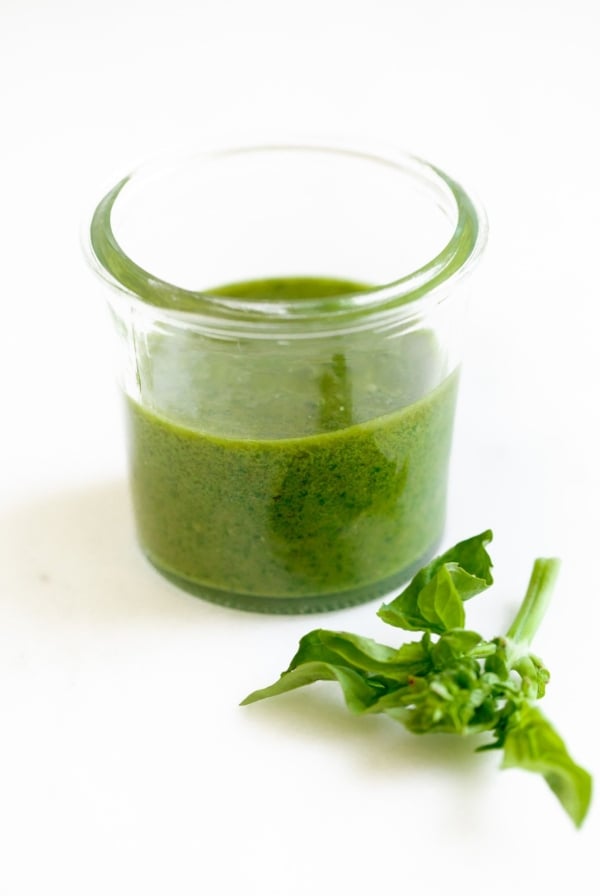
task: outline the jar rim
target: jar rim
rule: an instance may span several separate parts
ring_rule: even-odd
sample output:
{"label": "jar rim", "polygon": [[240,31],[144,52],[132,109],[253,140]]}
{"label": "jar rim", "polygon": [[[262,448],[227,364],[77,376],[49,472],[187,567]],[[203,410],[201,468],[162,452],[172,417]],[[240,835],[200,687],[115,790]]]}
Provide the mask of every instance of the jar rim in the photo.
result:
{"label": "jar rim", "polygon": [[[419,157],[403,151],[343,142],[302,140],[288,143],[264,142],[166,155],[138,166],[109,190],[93,211],[85,245],[88,260],[97,274],[115,290],[136,305],[192,325],[204,320],[224,328],[245,323],[262,328],[289,326],[354,327],[360,319],[412,319],[445,299],[456,283],[472,270],[486,245],[488,228],[485,211],[473,194],[439,168]],[[454,228],[449,240],[433,258],[413,271],[385,284],[323,298],[252,300],[181,287],[153,275],[128,256],[114,236],[111,214],[126,184],[152,177],[185,159],[212,160],[237,154],[274,151],[334,153],[378,163],[395,168],[436,193],[440,204],[445,200],[455,216]]]}

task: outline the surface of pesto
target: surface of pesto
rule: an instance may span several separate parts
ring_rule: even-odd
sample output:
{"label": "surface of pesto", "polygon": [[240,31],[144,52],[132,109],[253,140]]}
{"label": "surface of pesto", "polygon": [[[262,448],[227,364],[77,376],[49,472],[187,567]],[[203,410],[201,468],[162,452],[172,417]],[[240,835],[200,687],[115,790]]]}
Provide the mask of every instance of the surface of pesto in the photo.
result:
{"label": "surface of pesto", "polygon": [[[207,345],[197,334],[177,342],[167,334],[157,337],[139,366],[141,402],[128,401],[131,480],[140,541],[149,559],[166,575],[187,589],[217,602],[254,610],[304,612],[334,608],[380,596],[401,582],[436,549],[444,525],[447,473],[458,374],[441,375],[444,362],[431,333],[419,331],[394,340],[363,332],[351,338],[310,339],[298,344]],[[247,297],[323,296],[358,288],[342,281],[298,278],[244,283],[220,291]]]}

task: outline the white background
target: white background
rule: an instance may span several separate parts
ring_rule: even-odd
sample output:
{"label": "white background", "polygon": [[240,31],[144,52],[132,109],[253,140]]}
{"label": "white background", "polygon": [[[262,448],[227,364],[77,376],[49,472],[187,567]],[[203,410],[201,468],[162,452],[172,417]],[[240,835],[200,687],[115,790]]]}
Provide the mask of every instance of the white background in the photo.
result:
{"label": "white background", "polygon": [[372,605],[319,617],[271,618],[221,609],[180,593],[149,568],[136,549],[128,501],[120,403],[114,379],[109,319],[80,255],[79,225],[101,190],[143,158],[163,148],[272,133],[366,137],[423,155],[475,186],[489,213],[491,232],[471,311],[455,441],[446,545],[491,526],[497,582],[492,593],[469,605],[471,622],[491,637],[506,625],[523,592],[534,555],[557,554],[564,560],[559,586],[536,645],[554,674],[543,706],[580,762],[598,773],[599,450],[598,139],[600,17],[596,0],[403,0],[270,2],[265,0],[138,1],[0,0],[0,398],[2,407],[0,541],[0,886],[3,895],[260,894],[460,893],[597,892],[598,808],[577,833],[541,780],[518,771],[498,771],[499,754],[472,755],[473,743],[410,736],[384,718],[355,719],[346,713],[332,684],[240,710],[236,704],[249,690],[272,681],[288,663],[299,637],[315,624],[391,638]]}

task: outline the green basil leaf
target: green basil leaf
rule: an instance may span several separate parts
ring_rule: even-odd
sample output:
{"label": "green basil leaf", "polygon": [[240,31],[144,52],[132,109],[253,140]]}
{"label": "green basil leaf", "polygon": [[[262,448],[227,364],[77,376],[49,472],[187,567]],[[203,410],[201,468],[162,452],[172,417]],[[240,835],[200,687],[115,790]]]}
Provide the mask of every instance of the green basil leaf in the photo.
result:
{"label": "green basil leaf", "polygon": [[503,746],[504,751],[503,768],[517,767],[541,774],[577,827],[581,825],[586,815],[591,799],[592,783],[590,774],[574,762],[568,752],[565,744],[558,734],[538,709],[525,703],[511,718],[506,730]]}
{"label": "green basil leaf", "polygon": [[356,713],[365,712],[377,698],[383,690],[382,685],[377,682],[368,682],[364,676],[348,667],[338,666],[324,662],[309,662],[300,665],[289,671],[284,672],[276,682],[270,686],[253,692],[244,699],[240,705],[246,705],[293,690],[320,680],[337,680],[341,686],[346,703],[349,709]]}
{"label": "green basil leaf", "polygon": [[[492,539],[492,532],[488,530],[478,535],[459,543],[432,561],[417,574],[404,591],[389,604],[384,604],[377,613],[381,619],[388,624],[411,631],[424,631],[439,633],[453,627],[461,627],[464,623],[464,611],[462,611],[462,622],[453,622],[461,616],[457,608],[456,595],[464,602],[489,587],[494,582],[491,573],[492,563],[485,547]],[[424,590],[423,605],[419,600]],[[439,593],[436,607],[435,592]]]}
{"label": "green basil leaf", "polygon": [[[458,543],[439,558],[445,563],[454,563],[473,577],[484,581],[487,588],[493,584],[493,579],[491,571],[493,564],[485,547],[494,539],[491,529]],[[462,599],[474,596],[484,589],[478,589]]]}
{"label": "green basil leaf", "polygon": [[363,673],[382,676],[389,679],[404,681],[408,675],[424,674],[430,667],[429,645],[421,641],[406,644],[398,648],[392,648],[378,643],[374,640],[349,633],[317,629],[307,634],[301,639],[298,650],[291,662],[288,671],[308,662],[323,662],[350,667]]}
{"label": "green basil leaf", "polygon": [[448,564],[441,567],[436,574],[420,592],[417,601],[418,608],[422,616],[429,624],[432,630],[438,633],[442,633],[453,628],[463,628],[465,620],[465,613],[463,603],[459,592],[455,586],[452,574]]}
{"label": "green basil leaf", "polygon": [[370,710],[383,712],[391,718],[401,723],[410,731],[416,734],[422,734],[435,732],[444,733],[468,734],[487,729],[489,725],[488,721],[483,725],[473,725],[479,706],[484,702],[486,695],[482,691],[455,688],[454,682],[442,676],[437,676],[428,680],[416,679],[410,688],[404,688],[397,692],[383,696]]}
{"label": "green basil leaf", "polygon": [[[482,647],[487,644],[478,633],[460,628],[445,632],[431,648],[431,654],[435,668],[443,668],[456,660],[475,652],[477,656],[482,656]],[[490,645],[490,651],[495,651],[495,645]]]}

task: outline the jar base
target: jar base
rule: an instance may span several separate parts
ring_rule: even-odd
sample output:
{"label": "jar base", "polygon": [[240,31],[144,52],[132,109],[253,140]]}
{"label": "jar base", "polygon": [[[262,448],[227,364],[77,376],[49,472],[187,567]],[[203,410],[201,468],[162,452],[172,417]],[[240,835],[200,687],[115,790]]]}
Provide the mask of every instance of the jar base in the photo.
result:
{"label": "jar base", "polygon": [[434,542],[430,548],[415,561],[392,576],[366,586],[330,594],[310,595],[299,597],[266,597],[252,594],[236,593],[221,590],[181,577],[163,566],[146,551],[143,552],[151,565],[166,579],[184,591],[208,602],[233,609],[257,613],[277,615],[304,615],[337,610],[347,608],[383,598],[397,590],[403,585],[433,558],[441,543],[441,537]]}

